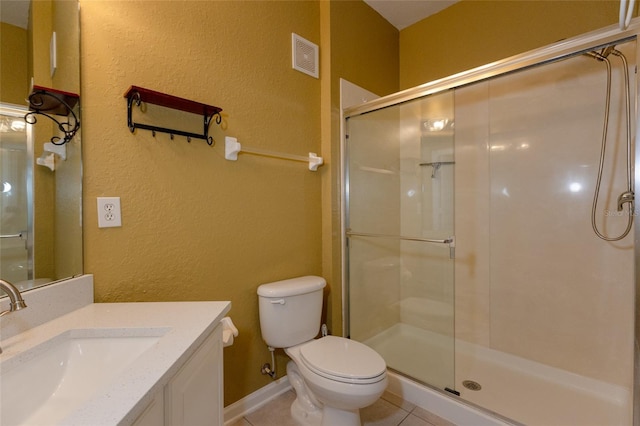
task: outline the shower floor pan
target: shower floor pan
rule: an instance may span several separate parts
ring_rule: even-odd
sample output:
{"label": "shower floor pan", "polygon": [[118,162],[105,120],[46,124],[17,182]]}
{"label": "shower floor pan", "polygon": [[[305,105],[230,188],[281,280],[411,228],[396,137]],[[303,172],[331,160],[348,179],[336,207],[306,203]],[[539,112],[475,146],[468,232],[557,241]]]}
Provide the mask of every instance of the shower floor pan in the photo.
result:
{"label": "shower floor pan", "polygon": [[[625,388],[599,381],[464,341],[456,340],[455,365],[455,389],[460,392],[463,399],[514,420],[532,426],[565,425],[598,426],[629,425],[631,421],[631,391]],[[419,381],[441,388],[450,384],[453,368],[451,356],[452,344],[450,338],[411,325],[399,323],[364,342],[383,356],[388,366]],[[481,390],[469,390],[462,385],[467,379],[480,384]]]}

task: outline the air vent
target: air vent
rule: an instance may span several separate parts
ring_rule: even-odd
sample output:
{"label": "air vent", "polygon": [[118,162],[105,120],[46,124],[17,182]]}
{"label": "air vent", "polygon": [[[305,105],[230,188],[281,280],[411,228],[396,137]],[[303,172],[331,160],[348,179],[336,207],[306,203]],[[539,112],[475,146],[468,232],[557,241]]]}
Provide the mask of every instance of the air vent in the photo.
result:
{"label": "air vent", "polygon": [[292,33],[292,65],[294,69],[319,79],[319,53],[318,46],[294,33]]}

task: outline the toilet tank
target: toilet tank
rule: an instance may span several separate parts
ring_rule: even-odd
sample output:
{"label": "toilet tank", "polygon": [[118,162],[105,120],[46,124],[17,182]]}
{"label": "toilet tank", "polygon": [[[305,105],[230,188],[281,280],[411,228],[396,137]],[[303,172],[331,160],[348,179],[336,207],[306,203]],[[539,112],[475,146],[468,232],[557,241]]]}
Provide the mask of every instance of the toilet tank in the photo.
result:
{"label": "toilet tank", "polygon": [[323,298],[323,289],[326,285],[326,281],[322,277],[312,276],[304,276],[260,285],[257,291],[259,298],[259,312],[262,337],[268,346],[276,348],[287,348],[311,340],[318,334],[320,327]]}

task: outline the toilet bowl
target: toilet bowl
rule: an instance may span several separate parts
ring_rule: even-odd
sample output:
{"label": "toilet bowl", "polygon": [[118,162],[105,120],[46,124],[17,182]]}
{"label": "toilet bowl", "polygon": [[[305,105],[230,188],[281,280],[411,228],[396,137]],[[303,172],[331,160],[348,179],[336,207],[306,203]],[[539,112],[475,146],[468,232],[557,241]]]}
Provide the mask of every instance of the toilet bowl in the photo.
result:
{"label": "toilet bowl", "polygon": [[326,283],[321,277],[302,277],[263,285],[258,288],[260,319],[262,335],[270,349],[281,347],[291,359],[287,366],[287,374],[297,396],[291,408],[292,415],[300,424],[312,426],[360,426],[359,409],[372,404],[381,396],[387,385],[386,364],[379,354],[364,344],[340,337],[330,336],[314,339],[319,331],[323,289]]}
{"label": "toilet bowl", "polygon": [[[360,425],[359,409],[373,404],[382,394],[387,387],[386,364],[380,355],[365,345],[342,337],[327,336],[285,350],[292,360],[287,367],[287,373],[298,397],[305,401],[310,400],[314,402],[313,406],[300,403],[292,407],[292,414],[297,421],[312,425]],[[291,377],[297,374],[301,375],[305,387]],[[314,418],[316,410],[321,410],[322,414],[320,420]],[[309,396],[304,394],[310,392]]]}

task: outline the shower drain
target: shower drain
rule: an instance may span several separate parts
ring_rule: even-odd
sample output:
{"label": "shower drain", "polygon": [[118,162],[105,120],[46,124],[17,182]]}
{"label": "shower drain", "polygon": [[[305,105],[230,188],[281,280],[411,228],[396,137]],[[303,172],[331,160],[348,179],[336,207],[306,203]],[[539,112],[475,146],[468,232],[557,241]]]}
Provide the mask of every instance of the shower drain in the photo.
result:
{"label": "shower drain", "polygon": [[462,382],[463,386],[468,389],[474,391],[478,391],[482,388],[480,384],[474,381],[470,380],[466,380]]}

